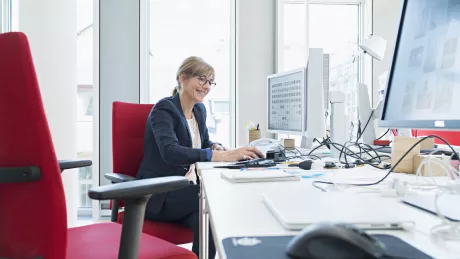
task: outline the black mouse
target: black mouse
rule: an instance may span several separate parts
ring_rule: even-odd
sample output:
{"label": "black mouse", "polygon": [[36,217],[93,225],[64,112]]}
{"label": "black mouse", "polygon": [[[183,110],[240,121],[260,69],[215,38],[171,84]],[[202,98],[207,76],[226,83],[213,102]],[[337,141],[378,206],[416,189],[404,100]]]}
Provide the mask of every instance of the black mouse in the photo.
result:
{"label": "black mouse", "polygon": [[385,253],[385,247],[383,243],[377,239],[367,234],[363,231],[350,225],[344,224],[321,223],[311,225],[307,227],[298,235],[293,238],[289,243],[287,247],[287,253],[291,258],[302,259],[325,259],[329,258],[340,259],[381,258]]}
{"label": "black mouse", "polygon": [[306,160],[299,163],[299,168],[303,169],[304,170],[310,170],[312,166],[313,162],[312,160]]}

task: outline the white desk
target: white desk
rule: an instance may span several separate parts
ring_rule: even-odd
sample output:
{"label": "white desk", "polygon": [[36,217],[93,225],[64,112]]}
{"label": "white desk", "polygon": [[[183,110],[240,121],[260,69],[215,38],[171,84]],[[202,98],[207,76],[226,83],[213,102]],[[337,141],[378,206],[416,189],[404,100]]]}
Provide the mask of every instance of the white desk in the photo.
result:
{"label": "white desk", "polygon": [[[261,194],[266,190],[281,190],[299,188],[315,188],[311,185],[312,179],[303,179],[297,182],[275,182],[253,183],[231,183],[221,178],[220,173],[223,169],[212,169],[213,163],[201,163],[197,166],[201,169],[201,177],[202,191],[205,195],[202,200],[202,209],[210,215],[209,220],[213,227],[213,231],[216,248],[221,259],[226,259],[222,240],[229,237],[240,236],[259,236],[294,235],[298,233],[285,230],[272,215],[262,202]],[[404,206],[395,198],[387,198],[394,200],[395,207],[388,210],[404,207],[399,213],[409,213],[417,223],[414,231],[381,231],[372,233],[388,234],[396,236],[435,258],[460,258],[460,249],[450,252],[441,246],[432,242],[429,237],[429,230],[441,222],[437,217],[409,206]],[[371,170],[363,170],[368,177],[378,178],[384,173]],[[367,190],[360,188],[351,188],[345,191],[363,192]],[[206,227],[208,217],[204,216],[200,222]],[[344,174],[345,170],[335,173],[335,177]],[[360,175],[359,170],[352,175]],[[381,195],[376,193],[366,195]],[[202,258],[208,258],[206,253]],[[201,248],[206,249],[206,245]]]}

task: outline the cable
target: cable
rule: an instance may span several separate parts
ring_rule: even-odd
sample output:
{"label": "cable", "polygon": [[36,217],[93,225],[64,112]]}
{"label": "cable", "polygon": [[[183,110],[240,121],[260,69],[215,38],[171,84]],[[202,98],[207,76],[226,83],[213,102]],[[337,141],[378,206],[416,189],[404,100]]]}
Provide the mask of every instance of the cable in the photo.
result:
{"label": "cable", "polygon": [[[435,198],[435,207],[437,215],[442,221],[442,223],[433,227],[430,232],[431,236],[435,238],[449,241],[453,241],[457,242],[460,241],[460,222],[455,222],[450,220],[444,216],[441,212],[439,205],[439,201],[441,197],[447,193],[451,193],[451,190],[447,190],[443,189],[445,190],[438,191]],[[457,194],[460,194],[458,192],[457,190]]]}
{"label": "cable", "polygon": [[[339,160],[340,163],[347,165],[354,164],[358,164],[355,162],[349,162],[347,158],[347,156],[349,156],[356,159],[361,161],[365,164],[367,164],[375,168],[383,170],[388,169],[386,168],[379,167],[372,163],[372,160],[374,160],[379,157],[378,153],[374,150],[376,157],[374,157],[368,153],[367,154],[372,157],[370,158],[372,159],[363,159],[362,156],[362,149],[359,145],[360,150],[360,154],[359,155],[355,152],[349,149],[347,145],[348,143],[352,143],[352,145],[358,144],[355,142],[347,142],[343,145],[329,141],[328,144],[332,145],[335,148],[340,151]],[[311,154],[317,149],[322,146],[326,145],[326,143],[315,148],[310,151],[309,155]],[[342,160],[342,155],[345,160],[345,162],[343,161]],[[379,159],[378,164],[382,163]],[[369,149],[372,149],[372,147],[368,146]]]}
{"label": "cable", "polygon": [[359,140],[362,136],[364,133],[364,132],[366,129],[372,118],[373,118],[374,110],[372,110],[370,115],[363,129],[361,130],[359,130],[359,134],[357,138],[356,142],[359,141]]}
{"label": "cable", "polygon": [[[358,184],[345,184],[343,185],[360,186],[370,186],[378,184],[384,181],[393,171],[400,163],[410,152],[412,150],[419,144],[423,141],[428,138],[436,138],[444,142],[453,152],[453,153],[457,153],[454,149],[447,141],[440,137],[435,135],[430,135],[422,138],[418,141],[395,163],[384,177],[377,181],[372,183]],[[317,183],[328,184],[330,185],[334,183],[330,182],[324,181],[315,181],[312,183]]]}
{"label": "cable", "polygon": [[386,129],[388,130],[384,133],[378,138],[375,140],[379,140],[382,139],[385,135],[389,133],[390,129]]}
{"label": "cable", "polygon": [[[294,149],[292,150],[286,149],[283,145],[279,144],[280,151],[282,154],[288,161],[292,159],[298,158],[303,159],[306,157],[310,157],[316,159],[321,160],[320,156],[308,154],[307,155],[303,154],[302,153],[300,150],[294,147]],[[289,157],[285,154],[290,154],[294,154],[294,156],[289,156]]]}

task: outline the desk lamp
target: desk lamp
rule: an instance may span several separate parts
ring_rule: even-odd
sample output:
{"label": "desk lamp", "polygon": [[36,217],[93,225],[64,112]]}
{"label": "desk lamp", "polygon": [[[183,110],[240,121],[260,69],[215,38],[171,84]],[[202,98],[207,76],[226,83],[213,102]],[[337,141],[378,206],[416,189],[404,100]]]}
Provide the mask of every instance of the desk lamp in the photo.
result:
{"label": "desk lamp", "polygon": [[[368,87],[365,83],[359,83],[358,88],[358,107],[359,119],[361,123],[361,138],[363,142],[369,145],[373,145],[376,138],[376,135],[374,127],[374,120],[380,118],[381,109],[382,105],[379,104],[374,110],[371,106],[369,94]],[[387,42],[382,37],[375,35],[371,34],[368,39],[367,39],[361,44],[359,46],[363,51],[379,61],[383,60]]]}

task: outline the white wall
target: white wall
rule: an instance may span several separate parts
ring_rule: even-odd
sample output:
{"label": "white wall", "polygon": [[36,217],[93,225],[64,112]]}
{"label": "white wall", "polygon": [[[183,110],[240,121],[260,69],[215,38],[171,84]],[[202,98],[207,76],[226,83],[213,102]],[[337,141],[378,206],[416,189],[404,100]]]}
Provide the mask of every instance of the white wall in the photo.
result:
{"label": "white wall", "polygon": [[248,133],[244,128],[245,123],[250,120],[254,122],[259,123],[264,135],[267,126],[266,103],[267,90],[266,85],[266,77],[270,74],[275,73],[275,52],[276,0],[236,0],[236,13],[237,17],[236,28],[236,141],[236,146],[248,145]]}
{"label": "white wall", "polygon": [[[77,152],[76,145],[77,99],[77,89],[76,85],[77,75],[76,57],[77,49],[77,37],[76,33],[77,13],[76,0],[20,0],[19,5],[19,30],[25,33],[29,40],[46,113],[51,132],[54,145],[58,159],[76,159]],[[78,176],[76,170],[66,170],[62,175],[66,197],[69,227],[76,224],[78,200],[77,196]]]}
{"label": "white wall", "polygon": [[387,47],[385,53],[384,61],[373,60],[373,70],[374,104],[378,103],[379,76],[390,68],[398,29],[402,5],[403,0],[373,0],[373,33],[382,37],[387,40]]}
{"label": "white wall", "polygon": [[98,99],[95,103],[98,107],[99,112],[97,124],[100,143],[99,152],[99,159],[100,185],[111,183],[103,177],[105,173],[112,172],[112,102],[117,101],[139,103],[140,68],[139,67],[140,61],[139,57],[140,21],[139,17],[140,5],[140,1],[112,0],[99,0],[99,22],[98,26],[99,36],[98,41],[101,46],[98,51],[99,65],[99,81],[95,89],[97,92]]}

